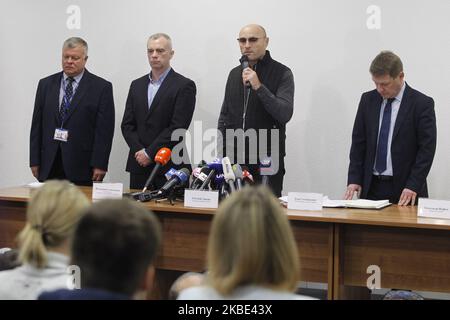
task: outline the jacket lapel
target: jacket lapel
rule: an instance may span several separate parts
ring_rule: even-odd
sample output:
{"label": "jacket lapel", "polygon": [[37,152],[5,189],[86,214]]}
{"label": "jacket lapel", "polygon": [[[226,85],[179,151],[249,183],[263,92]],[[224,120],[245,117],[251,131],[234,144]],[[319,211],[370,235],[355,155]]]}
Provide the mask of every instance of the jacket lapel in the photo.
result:
{"label": "jacket lapel", "polygon": [[375,147],[375,151],[377,147],[378,134],[379,130],[379,121],[380,117],[381,107],[383,100],[381,96],[377,92],[375,96],[372,100],[370,108],[370,114],[369,120],[370,118],[371,145]]}
{"label": "jacket lapel", "polygon": [[51,102],[51,106],[57,106],[53,109],[56,123],[59,125],[61,124],[60,121],[60,104],[59,99],[61,84],[61,80],[63,75],[62,71],[59,75],[54,78],[51,84],[50,94],[49,101]]}
{"label": "jacket lapel", "polygon": [[398,133],[401,126],[406,118],[407,114],[409,113],[411,109],[410,104],[411,106],[411,98],[410,100],[411,89],[406,83],[405,85],[405,89],[397,116],[394,128],[393,137],[392,135],[392,140],[393,142],[395,138]]}
{"label": "jacket lapel", "polygon": [[70,106],[65,122],[67,122],[70,118],[73,113],[80,103],[81,100],[84,95],[89,87],[91,78],[90,73],[85,69],[83,76],[73,97]]}

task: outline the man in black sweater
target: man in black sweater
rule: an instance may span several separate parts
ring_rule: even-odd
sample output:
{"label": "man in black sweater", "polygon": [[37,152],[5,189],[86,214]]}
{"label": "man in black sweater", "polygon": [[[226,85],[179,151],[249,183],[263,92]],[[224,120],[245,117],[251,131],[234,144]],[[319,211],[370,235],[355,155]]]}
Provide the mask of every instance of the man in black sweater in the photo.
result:
{"label": "man in black sweater", "polygon": [[[268,183],[276,196],[281,196],[285,169],[284,165],[286,130],[286,123],[291,119],[293,112],[294,84],[293,74],[288,67],[272,59],[267,48],[269,40],[263,26],[251,24],[242,28],[237,39],[239,44],[242,56],[241,65],[232,69],[227,80],[225,95],[218,123],[218,128],[222,136],[223,156],[229,156],[232,162],[243,164],[247,166],[257,182],[262,181],[261,174],[269,176]],[[271,166],[267,169],[267,163],[263,159],[270,159]]]}

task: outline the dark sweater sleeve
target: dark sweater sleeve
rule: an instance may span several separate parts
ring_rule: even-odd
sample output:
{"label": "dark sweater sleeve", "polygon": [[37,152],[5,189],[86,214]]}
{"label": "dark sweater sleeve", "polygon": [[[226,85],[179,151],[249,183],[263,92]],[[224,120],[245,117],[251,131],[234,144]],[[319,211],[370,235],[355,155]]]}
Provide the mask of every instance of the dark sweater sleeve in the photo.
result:
{"label": "dark sweater sleeve", "polygon": [[293,114],[293,105],[295,85],[294,84],[294,78],[291,70],[287,69],[284,73],[282,77],[280,85],[275,93],[272,93],[263,83],[260,87],[256,92],[258,97],[262,103],[266,111],[277,121],[282,124],[286,124],[291,118]]}

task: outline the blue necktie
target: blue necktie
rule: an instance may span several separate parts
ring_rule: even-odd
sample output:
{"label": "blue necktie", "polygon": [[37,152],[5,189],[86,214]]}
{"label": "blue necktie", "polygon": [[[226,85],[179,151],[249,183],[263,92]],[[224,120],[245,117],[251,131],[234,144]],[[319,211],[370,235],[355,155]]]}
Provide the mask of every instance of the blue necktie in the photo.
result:
{"label": "blue necktie", "polygon": [[65,88],[65,93],[61,103],[60,109],[60,113],[61,121],[64,121],[66,117],[73,94],[73,81],[76,80],[72,77],[68,77],[66,80],[67,84]]}
{"label": "blue necktie", "polygon": [[392,103],[396,98],[389,98],[385,106],[381,125],[379,133],[377,150],[375,170],[380,174],[381,174],[386,170],[387,166],[387,160],[388,142],[391,120],[391,115]]}

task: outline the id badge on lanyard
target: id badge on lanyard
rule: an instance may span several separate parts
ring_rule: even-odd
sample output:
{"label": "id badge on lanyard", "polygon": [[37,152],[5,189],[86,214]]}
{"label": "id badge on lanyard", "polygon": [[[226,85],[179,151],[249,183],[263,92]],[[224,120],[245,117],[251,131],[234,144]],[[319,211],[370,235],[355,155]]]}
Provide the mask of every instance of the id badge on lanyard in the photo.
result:
{"label": "id badge on lanyard", "polygon": [[67,129],[64,129],[64,123],[66,119],[67,115],[69,111],[70,101],[66,101],[66,97],[63,97],[64,104],[60,107],[64,109],[63,115],[61,121],[61,127],[55,129],[54,138],[54,140],[63,141],[61,142],[66,142],[68,141],[69,133]]}

